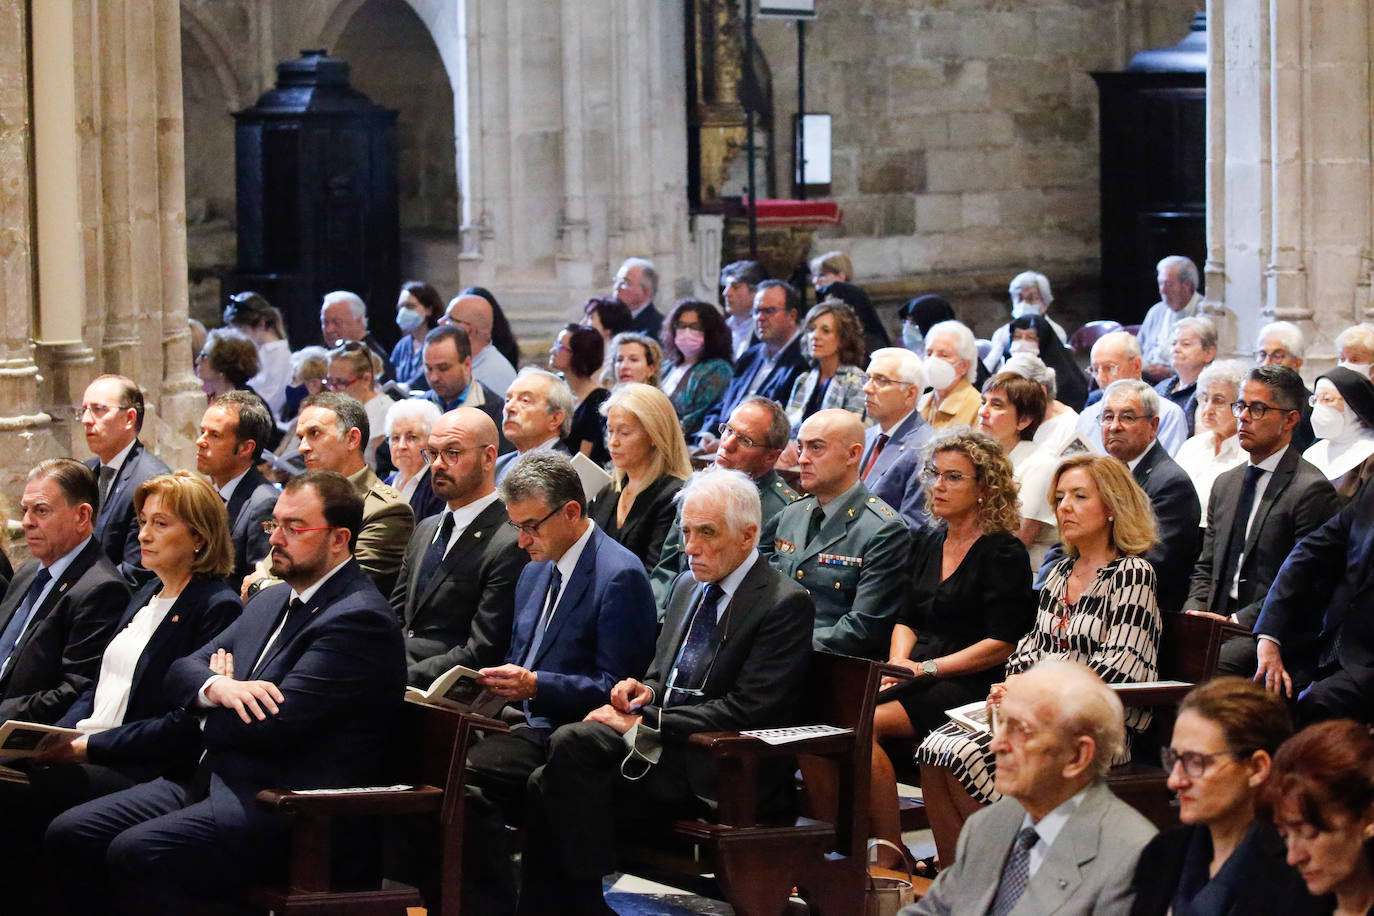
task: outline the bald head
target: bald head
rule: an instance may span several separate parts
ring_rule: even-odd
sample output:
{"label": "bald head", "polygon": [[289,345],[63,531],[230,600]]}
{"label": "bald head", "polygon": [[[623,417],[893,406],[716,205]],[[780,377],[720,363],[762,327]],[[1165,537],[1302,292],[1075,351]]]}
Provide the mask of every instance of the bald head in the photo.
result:
{"label": "bald head", "polygon": [[864,446],[864,425],[856,414],[840,409],[828,409],[816,412],[802,424],[798,435],[799,453],[798,466],[802,487],[817,496],[818,502],[823,505],[846,492],[859,480],[859,462]]}
{"label": "bald head", "polygon": [[498,433],[494,421],[483,411],[470,407],[459,407],[442,415],[434,422],[426,448],[431,454],[431,483],[436,494],[447,502],[449,509],[457,509],[494,492],[494,468],[497,451]]}
{"label": "bald head", "polygon": [[1103,390],[1118,379],[1141,379],[1142,370],[1141,349],[1135,336],[1125,331],[1116,331],[1102,336],[1093,346],[1091,352],[1091,370]]}
{"label": "bald head", "polygon": [[491,340],[494,317],[490,303],[481,296],[468,294],[459,296],[451,300],[446,310],[445,316],[447,323],[459,325],[467,330],[474,355],[482,350]]}

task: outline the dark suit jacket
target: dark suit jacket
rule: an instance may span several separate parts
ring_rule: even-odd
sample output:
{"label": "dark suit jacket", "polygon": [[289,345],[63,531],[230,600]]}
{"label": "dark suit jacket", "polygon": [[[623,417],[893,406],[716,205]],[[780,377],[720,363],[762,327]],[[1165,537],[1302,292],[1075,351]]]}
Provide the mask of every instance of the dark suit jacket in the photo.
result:
{"label": "dark suit jacket", "polygon": [[229,581],[236,593],[244,578],[252,572],[255,565],[267,555],[270,549],[267,533],[262,530],[261,522],[270,520],[280,491],[255,468],[250,468],[235,487],[226,505],[235,557],[235,565]]}
{"label": "dark suit jacket", "polygon": [[457,664],[475,668],[498,665],[507,653],[514,613],[515,584],[529,556],[519,545],[504,504],[498,499],[479,513],[447,553],[432,581],[420,582],[420,567],[443,518],[441,514],[421,521],[407,546],[391,603],[404,629],[409,682],[427,687],[435,678]]}
{"label": "dark suit jacket", "polygon": [[[148,581],[153,575],[141,566],[141,550],[138,540],[138,527],[133,498],[138,486],[151,477],[168,472],[170,468],[140,442],[136,441],[112,482],[106,500],[98,509],[94,523],[94,537],[102,546],[107,557],[114,563],[131,586],[136,587]],[[97,457],[87,460],[86,465],[98,479],[101,464]]]}
{"label": "dark suit jacket", "polygon": [[[13,659],[0,678],[0,721],[14,719],[51,724],[57,721],[95,680],[104,650],[129,599],[129,588],[113,564],[106,558],[100,544],[92,538],[52,584],[14,650]],[[41,564],[32,560],[18,571],[0,603],[0,630],[7,626],[24,597]]]}
{"label": "dark suit jacket", "polygon": [[[426,465],[420,473],[418,482],[409,499],[417,523],[441,512],[446,508],[446,503],[433,491],[430,467]],[[399,472],[394,471],[383,481],[395,488],[400,489],[396,482]]]}
{"label": "dark suit jacket", "polygon": [[[501,455],[497,459],[494,466],[495,481],[499,484],[511,465],[520,457],[522,453],[516,451]],[[564,440],[559,438],[546,450],[569,456],[573,454]]]}
{"label": "dark suit jacket", "polygon": [[[924,492],[919,477],[922,467],[921,448],[935,436],[933,427],[922,419],[918,411],[914,410],[897,427],[864,480],[865,485],[870,492],[898,511],[908,528],[914,531],[926,524]],[[865,431],[865,446],[860,465],[861,471],[865,466],[882,430],[875,424]]]}
{"label": "dark suit jacket", "polygon": [[[349,560],[308,602],[298,625],[285,627],[263,656],[263,650],[290,598],[291,588],[282,584],[263,589],[249,601],[238,619],[194,654],[174,662],[165,681],[169,699],[204,718],[204,740],[211,772],[209,797],[217,824],[222,828],[280,827],[275,816],[260,811],[253,798],[263,788],[339,787],[370,784],[388,747],[391,728],[398,714],[404,688],[404,653],[400,631],[389,605],[354,560]],[[245,724],[234,711],[223,707],[197,709],[197,694],[211,675],[207,660],[220,647],[233,654],[237,679],[263,679],[276,685],[284,697],[279,714]]]}
{"label": "dark suit jacket", "polygon": [[1134,478],[1149,497],[1158,524],[1157,543],[1145,556],[1154,567],[1158,581],[1157,592],[1158,604],[1161,612],[1181,611],[1188,594],[1189,580],[1201,546],[1202,534],[1200,527],[1201,510],[1195,488],[1186,473],[1156,440],[1133,469]]}
{"label": "dark suit jacket", "polygon": [[[201,744],[198,720],[170,700],[162,688],[171,664],[203,646],[237,618],[243,608],[235,590],[219,579],[196,575],[178,597],[152,635],[136,663],[123,725],[88,736],[88,753],[91,763],[119,766],[137,774],[138,781],[146,781],[173,769],[194,767]],[[133,596],[113,632],[121,632],[162,588],[161,580],[153,579]],[[70,727],[93,713],[97,682],[92,682],[57,724]]]}
{"label": "dark suit jacket", "polygon": [[653,654],[657,617],[649,582],[641,560],[596,528],[563,588],[536,656],[528,664],[524,661],[545,603],[554,563],[548,561],[528,564],[521,573],[516,588],[516,614],[507,661],[530,668],[538,674],[538,692],[530,704],[531,714],[549,719],[554,726],[581,721],[588,712],[604,704],[612,686],[620,680],[646,670]]}
{"label": "dark suit jacket", "polygon": [[638,315],[632,316],[632,321],[629,330],[649,336],[655,340],[659,338],[664,316],[651,301]]}
{"label": "dark suit jacket", "polygon": [[[1279,569],[1296,543],[1329,519],[1338,510],[1338,498],[1333,487],[1322,472],[1302,458],[1298,449],[1288,446],[1265,489],[1246,538],[1238,585],[1239,605],[1231,611],[1244,626],[1253,627],[1258,618],[1262,602]],[[1213,610],[1224,614],[1229,601],[1230,582],[1222,582],[1228,544],[1238,505],[1247,465],[1241,465],[1217,476],[1209,498],[1208,525],[1204,534],[1201,552],[1193,572],[1185,609]]]}
{"label": "dark suit jacket", "polygon": [[637,494],[623,526],[616,529],[616,515],[620,495],[610,483],[593,499],[587,513],[600,529],[641,559],[646,573],[651,572],[658,562],[669,531],[675,520],[677,508],[674,498],[685,482],[665,473]]}
{"label": "dark suit jacket", "polygon": [[[765,345],[757,342],[742,354],[736,364],[734,374],[719,402],[704,417],[701,430],[715,436],[720,423],[728,419],[732,412],[748,395],[749,390],[765,358]],[[802,335],[798,335],[780,353],[771,371],[756,393],[786,405],[796,378],[809,368],[801,349]]]}

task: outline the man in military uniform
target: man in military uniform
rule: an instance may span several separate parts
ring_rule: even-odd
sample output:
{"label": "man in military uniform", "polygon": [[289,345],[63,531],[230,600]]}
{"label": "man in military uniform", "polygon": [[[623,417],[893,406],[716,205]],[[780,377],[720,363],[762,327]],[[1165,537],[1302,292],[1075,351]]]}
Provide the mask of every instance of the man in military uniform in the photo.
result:
{"label": "man in military uniform", "polygon": [[[720,436],[714,459],[716,467],[740,471],[748,475],[759,487],[762,509],[762,525],[757,547],[765,561],[771,558],[774,548],[776,527],[781,510],[801,498],[774,470],[774,465],[788,441],[790,430],[786,414],[778,403],[766,397],[750,396],[740,403],[719,430],[711,430]],[[673,582],[687,567],[679,524],[674,524],[665,540],[659,562],[650,576],[657,604],[663,610]]]}
{"label": "man in military uniform", "polygon": [[[365,407],[352,396],[323,390],[302,401],[297,423],[301,454],[307,469],[334,471],[346,477],[364,501],[363,523],[353,552],[357,562],[384,595],[391,594],[404,553],[414,527],[414,515],[407,499],[380,479],[364,461],[363,454],[370,432]],[[264,560],[253,575],[245,579],[244,595],[271,584]]]}
{"label": "man in military uniform", "polygon": [[887,659],[892,625],[899,608],[906,579],[905,569],[910,537],[901,517],[885,502],[871,494],[860,480],[860,461],[864,447],[864,427],[858,416],[843,409],[820,410],[803,423],[798,437],[800,484],[810,495],[785,507],[778,518],[773,566],[808,589],[816,606],[814,648],[874,659]]}

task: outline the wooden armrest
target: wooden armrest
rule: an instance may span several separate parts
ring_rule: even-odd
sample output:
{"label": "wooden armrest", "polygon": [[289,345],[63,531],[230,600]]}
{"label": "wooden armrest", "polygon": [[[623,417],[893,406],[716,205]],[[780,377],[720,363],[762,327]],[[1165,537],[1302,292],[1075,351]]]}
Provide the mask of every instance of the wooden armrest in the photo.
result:
{"label": "wooden armrest", "polygon": [[1179,684],[1140,688],[1118,692],[1118,696],[1125,708],[1143,708],[1179,705],[1195,685],[1191,684]]}
{"label": "wooden armrest", "polygon": [[1219,628],[1224,638],[1228,638],[1236,636],[1253,636],[1254,634],[1250,628],[1238,623],[1226,621],[1227,622],[1219,622]]}
{"label": "wooden armrest", "polygon": [[881,663],[877,665],[879,672],[880,679],[884,676],[889,676],[904,680],[912,680],[915,676],[912,671],[902,666],[886,663]]}
{"label": "wooden armrest", "polygon": [[511,726],[503,721],[470,713],[462,713],[462,718],[468,723],[470,727],[482,731],[502,733],[510,731]]}
{"label": "wooden armrest", "polygon": [[706,749],[716,757],[740,757],[761,758],[805,754],[824,756],[846,753],[853,747],[854,733],[814,737],[779,745],[771,745],[755,737],[743,735],[736,731],[694,733],[688,737],[688,743]]}
{"label": "wooden armrest", "polygon": [[335,794],[304,794],[294,791],[269,789],[260,791],[256,797],[259,807],[283,813],[294,813],[318,818],[374,814],[405,814],[437,810],[443,798],[443,790],[430,786],[419,786],[406,790],[384,790]]}

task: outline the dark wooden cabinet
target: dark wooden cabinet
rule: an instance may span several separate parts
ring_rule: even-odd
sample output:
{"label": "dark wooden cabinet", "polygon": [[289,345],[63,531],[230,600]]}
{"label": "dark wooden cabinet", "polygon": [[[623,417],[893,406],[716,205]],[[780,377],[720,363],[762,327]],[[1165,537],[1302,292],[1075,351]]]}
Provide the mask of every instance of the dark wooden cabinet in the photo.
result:
{"label": "dark wooden cabinet", "polygon": [[1093,72],[1099,91],[1102,315],[1129,324],[1138,323],[1158,297],[1155,264],[1166,255],[1181,254],[1192,258],[1201,272],[1205,259],[1205,162],[1206,26],[1204,14],[1196,15],[1189,36],[1178,45],[1137,54],[1125,72]]}
{"label": "dark wooden cabinet", "polygon": [[337,288],[355,292],[368,303],[370,330],[383,341],[395,340],[394,307],[399,285],[399,221],[396,174],[395,111],[380,107],[349,86],[347,62],[320,51],[304,51],[299,58],[279,64],[277,86],[263,94],[254,106],[236,113],[236,166],[238,265],[226,291],[257,290],[284,313],[292,349],[320,341],[319,307],[324,294]]}

